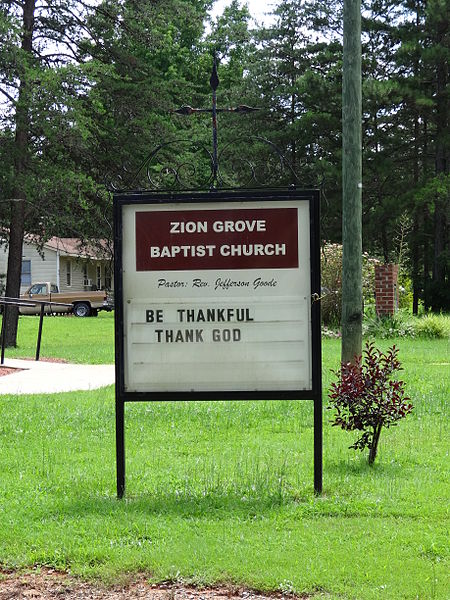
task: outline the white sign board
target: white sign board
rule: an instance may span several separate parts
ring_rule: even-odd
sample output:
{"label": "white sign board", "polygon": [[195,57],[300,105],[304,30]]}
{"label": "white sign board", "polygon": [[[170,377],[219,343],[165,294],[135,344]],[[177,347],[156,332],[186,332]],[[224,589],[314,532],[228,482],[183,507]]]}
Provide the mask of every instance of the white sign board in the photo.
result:
{"label": "white sign board", "polygon": [[123,204],[122,209],[122,279],[124,392],[202,392],[312,390],[310,222],[310,203],[306,200],[282,200],[151,203]]}

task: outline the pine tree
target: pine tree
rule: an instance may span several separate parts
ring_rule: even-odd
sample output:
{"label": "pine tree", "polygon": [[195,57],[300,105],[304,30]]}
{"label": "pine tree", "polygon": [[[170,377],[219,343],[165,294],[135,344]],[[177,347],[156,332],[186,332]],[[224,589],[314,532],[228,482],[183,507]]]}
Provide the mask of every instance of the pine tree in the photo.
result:
{"label": "pine tree", "polygon": [[249,65],[248,84],[258,102],[265,110],[261,113],[260,124],[265,136],[278,146],[289,161],[295,176],[288,173],[283,183],[290,184],[295,183],[301,186],[316,185],[320,182],[332,193],[327,196],[327,206],[333,207],[329,213],[325,211],[325,230],[334,232],[338,218],[333,197],[340,178],[340,134],[342,43],[339,37],[340,32],[338,3],[317,1],[300,2],[296,0],[284,0],[277,4],[273,12],[274,24],[261,30],[256,33],[257,48]]}
{"label": "pine tree", "polygon": [[[5,183],[2,193],[4,204],[8,209],[2,212],[2,219],[9,232],[9,246],[6,296],[17,297],[20,291],[22,248],[25,231],[42,235],[53,235],[67,219],[83,215],[84,221],[89,222],[87,196],[94,188],[88,174],[81,172],[79,158],[86,148],[83,130],[76,126],[80,121],[77,104],[78,91],[86,85],[86,79],[77,68],[80,58],[80,47],[86,34],[82,25],[86,10],[84,4],[58,0],[39,3],[34,0],[25,0],[12,3],[1,0],[0,27],[9,34],[2,39],[0,66],[1,91],[7,102],[2,125],[2,154],[5,160],[2,166],[2,178]],[[6,344],[15,346],[17,327],[17,310],[9,310],[6,326]]]}
{"label": "pine tree", "polygon": [[[364,22],[372,46],[372,64],[376,65],[369,99],[372,115],[367,117],[369,126],[366,130],[366,186],[370,209],[368,213],[367,226],[370,234],[370,221],[374,223],[380,233],[382,253],[386,261],[393,258],[393,232],[399,220],[411,218],[410,238],[415,309],[416,313],[420,294],[427,305],[437,310],[447,307],[450,300],[445,291],[448,285],[448,232],[446,218],[449,206],[448,159],[448,68],[449,48],[448,15],[442,1],[406,0],[402,3],[379,0],[369,3],[370,17]],[[371,60],[371,56],[366,54],[366,66]]]}

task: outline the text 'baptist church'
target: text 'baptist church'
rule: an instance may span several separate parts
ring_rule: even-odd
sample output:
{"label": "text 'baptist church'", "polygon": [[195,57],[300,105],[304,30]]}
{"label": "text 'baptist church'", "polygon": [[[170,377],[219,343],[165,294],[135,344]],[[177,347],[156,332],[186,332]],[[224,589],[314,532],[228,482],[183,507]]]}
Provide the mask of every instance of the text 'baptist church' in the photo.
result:
{"label": "text 'baptist church'", "polygon": [[152,259],[157,258],[174,258],[181,256],[185,258],[194,257],[212,257],[218,254],[223,257],[260,256],[286,256],[286,244],[272,243],[266,244],[236,244],[230,245],[226,244],[219,247],[215,245],[199,245],[195,246],[181,245],[150,246],[150,256]]}

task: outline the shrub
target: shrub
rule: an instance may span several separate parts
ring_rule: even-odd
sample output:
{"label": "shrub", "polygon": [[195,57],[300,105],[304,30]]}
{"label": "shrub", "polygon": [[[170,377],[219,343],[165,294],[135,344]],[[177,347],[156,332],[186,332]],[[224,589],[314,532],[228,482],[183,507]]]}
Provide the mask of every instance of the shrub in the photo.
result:
{"label": "shrub", "polygon": [[322,320],[324,324],[334,326],[340,324],[342,296],[341,294],[342,262],[342,246],[338,244],[333,244],[327,243],[322,247],[321,260],[321,277],[322,293],[321,308]]}
{"label": "shrub", "polygon": [[394,346],[385,354],[374,347],[373,343],[367,342],[364,353],[364,361],[361,356],[353,363],[342,364],[339,372],[334,372],[338,378],[337,382],[332,383],[329,395],[331,403],[330,408],[335,410],[333,425],[348,431],[356,430],[363,433],[350,448],[362,450],[369,448],[369,465],[373,464],[375,460],[382,427],[389,427],[411,412],[413,407],[405,393],[405,382],[391,379],[394,372],[401,370],[401,364],[398,359],[398,349]]}
{"label": "shrub", "polygon": [[331,339],[337,339],[341,337],[341,335],[340,331],[337,331],[326,326],[322,326],[321,331],[322,338]]}
{"label": "shrub", "polygon": [[416,337],[429,338],[446,338],[450,337],[450,316],[446,315],[438,315],[432,314],[421,317],[412,316],[407,309],[401,309],[394,314],[395,315],[378,317],[374,313],[374,311],[365,311],[363,326],[363,335],[370,337],[375,337],[383,339],[398,337],[407,337],[412,338]]}
{"label": "shrub", "polygon": [[[325,243],[322,247],[321,256],[321,275],[322,295],[321,306],[322,320],[325,325],[335,327],[340,324],[341,316],[342,294],[342,245],[329,243]],[[374,303],[374,293],[375,265],[379,260],[371,258],[367,253],[363,253],[363,299],[365,304]]]}
{"label": "shrub", "polygon": [[379,317],[374,314],[370,316],[366,312],[363,323],[363,335],[370,337],[375,337],[383,339],[398,337],[415,337],[414,319],[408,313],[407,309],[401,309],[391,316],[388,315]]}
{"label": "shrub", "polygon": [[435,338],[446,338],[450,337],[450,316],[440,315],[427,315],[423,317],[415,319],[413,325],[415,333],[418,337]]}
{"label": "shrub", "polygon": [[413,297],[412,282],[410,278],[406,276],[401,269],[399,274],[398,289],[398,305],[400,309],[405,309],[412,310],[413,301]]}

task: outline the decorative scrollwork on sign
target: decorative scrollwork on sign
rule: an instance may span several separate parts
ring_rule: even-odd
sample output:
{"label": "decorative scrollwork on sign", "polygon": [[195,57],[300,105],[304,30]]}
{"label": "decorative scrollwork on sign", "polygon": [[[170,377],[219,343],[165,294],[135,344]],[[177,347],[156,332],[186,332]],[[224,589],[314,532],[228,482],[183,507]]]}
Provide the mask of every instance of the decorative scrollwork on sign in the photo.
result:
{"label": "decorative scrollwork on sign", "polygon": [[301,185],[295,170],[274,143],[265,138],[256,135],[237,138],[227,142],[219,154],[217,113],[232,113],[245,114],[260,110],[243,104],[236,107],[221,108],[217,106],[216,92],[219,85],[217,56],[214,52],[210,83],[212,91],[212,108],[196,108],[186,105],[170,112],[187,117],[200,113],[210,114],[212,118],[212,144],[183,139],[176,139],[158,145],[145,159],[132,175],[130,168],[123,168],[114,181],[109,183],[108,188],[114,192],[137,191],[165,191],[243,188],[280,187]]}
{"label": "decorative scrollwork on sign", "polygon": [[218,187],[242,187],[246,188],[277,187],[296,184],[299,180],[290,165],[276,145],[261,136],[251,136],[244,138],[238,138],[228,143],[221,152],[218,159]]}
{"label": "decorative scrollwork on sign", "polygon": [[127,165],[115,179],[107,184],[109,189],[114,192],[137,191],[164,191],[187,190],[240,188],[281,187],[299,184],[298,178],[291,166],[276,145],[261,136],[251,136],[232,140],[223,147],[215,163],[213,154],[207,145],[184,139],[172,140],[156,147],[133,173]]}
{"label": "decorative scrollwork on sign", "polygon": [[125,169],[110,187],[114,192],[135,191],[167,191],[187,189],[207,189],[211,187],[212,171],[212,164],[213,160],[211,152],[205,145],[182,139],[177,139],[158,145],[145,159],[137,169],[132,173]]}

